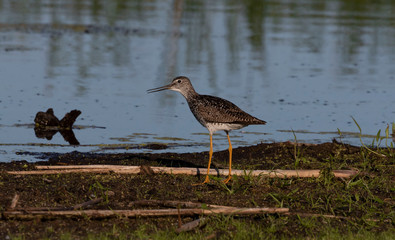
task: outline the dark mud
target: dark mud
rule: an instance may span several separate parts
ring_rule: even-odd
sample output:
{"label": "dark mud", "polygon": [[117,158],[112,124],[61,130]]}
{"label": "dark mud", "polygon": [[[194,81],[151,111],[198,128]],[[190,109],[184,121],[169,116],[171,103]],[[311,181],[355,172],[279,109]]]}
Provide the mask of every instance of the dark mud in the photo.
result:
{"label": "dark mud", "polygon": [[[287,207],[293,212],[336,215],[346,217],[342,219],[330,219],[322,217],[307,217],[275,215],[260,215],[240,218],[236,216],[232,217],[216,216],[208,218],[208,226],[196,229],[185,236],[198,238],[215,235],[220,238],[233,238],[243,229],[247,229],[250,238],[258,237],[262,234],[268,238],[279,237],[294,237],[301,238],[327,235],[328,232],[357,233],[362,230],[374,233],[389,232],[394,226],[394,187],[395,183],[394,174],[395,153],[393,149],[368,149],[334,142],[316,145],[308,145],[288,143],[262,144],[249,147],[241,147],[233,150],[233,168],[250,170],[255,169],[320,169],[326,172],[333,169],[357,169],[362,172],[351,179],[334,179],[330,173],[315,179],[298,178],[286,179],[244,176],[236,177],[226,186],[220,182],[221,178],[212,177],[211,183],[203,186],[192,186],[192,184],[203,181],[204,177],[162,174],[149,174],[125,175],[112,173],[108,174],[96,174],[10,175],[7,170],[26,170],[33,169],[38,165],[110,164],[183,167],[207,167],[208,152],[177,154],[173,153],[153,154],[101,154],[74,152],[65,154],[41,153],[42,161],[33,164],[24,162],[1,163],[0,186],[0,205],[1,211],[8,209],[15,194],[20,196],[16,208],[43,207],[69,207],[101,196],[106,200],[90,207],[94,209],[134,209],[133,200],[172,200],[241,207]],[[147,218],[113,218],[105,219],[75,218],[37,219],[24,221],[7,219],[2,217],[0,225],[0,239],[19,237],[30,239],[48,238],[53,239],[70,237],[70,239],[101,236],[112,239],[121,237],[128,238],[145,238],[151,237],[158,231],[172,237],[178,236],[174,231],[178,223],[177,217]],[[228,150],[213,153],[213,168],[228,168]],[[184,217],[183,224],[194,219],[190,217]]]}
{"label": "dark mud", "polygon": [[[336,143],[326,143],[317,145],[311,144],[296,144],[288,142],[285,143],[263,144],[247,147],[240,147],[233,150],[233,158],[232,163],[234,168],[251,170],[260,169],[295,169],[295,161],[301,156],[303,160],[298,162],[298,168],[303,169],[313,169],[321,166],[322,163],[326,163],[331,156],[343,157],[344,156],[351,157],[360,153],[360,148],[349,145]],[[194,153],[162,153],[158,154],[140,153],[136,154],[132,153],[114,154],[91,153],[75,152],[65,153],[67,154],[49,153],[39,153],[21,152],[20,155],[32,155],[45,161],[39,161],[35,164],[43,165],[62,165],[66,164],[73,165],[99,164],[139,165],[178,167],[207,167],[208,159],[208,152]],[[227,149],[213,154],[212,168],[227,168],[229,154]],[[23,162],[2,164],[4,168],[18,168]],[[149,147],[152,149],[156,148],[160,149],[160,145]],[[34,166],[34,164],[27,164],[30,166]],[[315,161],[308,161],[312,159]]]}

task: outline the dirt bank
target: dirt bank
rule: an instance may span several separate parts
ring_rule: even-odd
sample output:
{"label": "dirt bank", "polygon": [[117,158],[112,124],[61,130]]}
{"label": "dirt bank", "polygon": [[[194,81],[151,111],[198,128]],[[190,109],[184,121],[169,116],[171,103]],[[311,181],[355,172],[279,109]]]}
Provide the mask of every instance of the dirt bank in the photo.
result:
{"label": "dirt bank", "polygon": [[[22,171],[35,169],[37,165],[79,165],[96,164],[160,166],[177,167],[207,167],[208,152],[177,154],[173,153],[153,154],[100,154],[73,152],[65,154],[41,153],[42,161],[35,163],[19,162],[1,163],[0,186],[0,204],[2,213],[10,208],[12,200],[17,194],[19,198],[14,209],[25,210],[30,208],[54,207],[69,208],[93,199],[102,200],[85,208],[89,209],[104,210],[165,208],[161,206],[137,206],[133,203],[140,200],[179,201],[240,207],[285,207],[290,209],[291,215],[273,214],[259,214],[241,217],[236,214],[228,217],[221,214],[208,217],[205,225],[185,234],[185,237],[216,237],[233,238],[246,231],[247,236],[258,237],[262,234],[267,237],[292,236],[303,238],[316,236],[316,234],[327,235],[331,232],[358,234],[361,230],[374,233],[390,232],[394,225],[394,158],[395,153],[393,149],[367,149],[334,142],[316,145],[302,145],[290,143],[260,144],[255,146],[233,149],[233,168],[249,170],[266,169],[320,169],[324,174],[318,178],[293,178],[287,179],[244,176],[235,177],[228,185],[221,184],[221,178],[213,177],[210,184],[197,186],[192,185],[202,181],[204,176],[195,176],[164,174],[139,174],[135,175],[111,173],[107,174],[79,173],[43,175],[20,175],[8,174],[9,169]],[[88,217],[63,217],[47,218],[39,217],[26,220],[12,219],[2,215],[0,227],[0,239],[22,237],[26,239],[53,238],[70,238],[103,237],[113,239],[121,236],[125,238],[145,237],[157,238],[156,232],[168,237],[183,236],[175,233],[180,220],[176,217],[114,217],[97,219]],[[358,169],[361,173],[350,179],[334,178],[329,172],[335,169]],[[213,161],[213,168],[227,168],[228,160],[228,151],[214,152]],[[183,224],[200,216],[187,216],[180,218]],[[318,217],[318,215],[330,215],[335,217]]]}

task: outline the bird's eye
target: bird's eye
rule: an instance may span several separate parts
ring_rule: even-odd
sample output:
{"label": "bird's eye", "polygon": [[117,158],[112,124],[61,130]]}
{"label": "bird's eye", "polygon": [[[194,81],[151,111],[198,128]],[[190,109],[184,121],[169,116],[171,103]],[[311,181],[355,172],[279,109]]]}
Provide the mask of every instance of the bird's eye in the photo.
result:
{"label": "bird's eye", "polygon": [[178,83],[181,83],[181,80],[178,80]]}

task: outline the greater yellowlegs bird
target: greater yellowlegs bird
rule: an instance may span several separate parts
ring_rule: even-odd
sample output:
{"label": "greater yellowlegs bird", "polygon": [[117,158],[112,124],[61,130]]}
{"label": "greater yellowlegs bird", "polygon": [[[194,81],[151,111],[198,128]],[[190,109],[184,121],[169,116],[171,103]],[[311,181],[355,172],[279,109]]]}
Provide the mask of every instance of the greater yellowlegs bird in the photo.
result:
{"label": "greater yellowlegs bird", "polygon": [[209,183],[209,173],[213,151],[213,144],[212,137],[213,133],[220,130],[224,130],[227,136],[229,147],[229,175],[224,181],[225,185],[231,178],[232,146],[229,136],[229,132],[232,130],[240,129],[249,125],[254,125],[265,124],[266,122],[250,115],[242,110],[234,104],[229,101],[218,97],[198,94],[194,89],[189,79],[184,76],[180,76],[173,79],[169,85],[164,86],[147,90],[148,93],[158,92],[164,90],[171,90],[179,92],[184,96],[189,106],[191,111],[200,124],[207,128],[209,132],[210,140],[209,162],[208,165],[206,178],[202,184]]}

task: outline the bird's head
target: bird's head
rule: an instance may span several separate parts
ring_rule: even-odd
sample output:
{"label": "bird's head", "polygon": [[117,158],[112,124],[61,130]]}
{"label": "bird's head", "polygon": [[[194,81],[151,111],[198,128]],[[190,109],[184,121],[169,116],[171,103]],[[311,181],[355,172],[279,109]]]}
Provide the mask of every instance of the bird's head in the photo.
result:
{"label": "bird's head", "polygon": [[185,96],[186,97],[190,94],[195,94],[195,91],[189,79],[190,78],[188,78],[184,76],[179,76],[175,78],[174,78],[170,84],[160,87],[147,90],[148,93],[152,93],[165,90],[171,90],[179,92]]}

